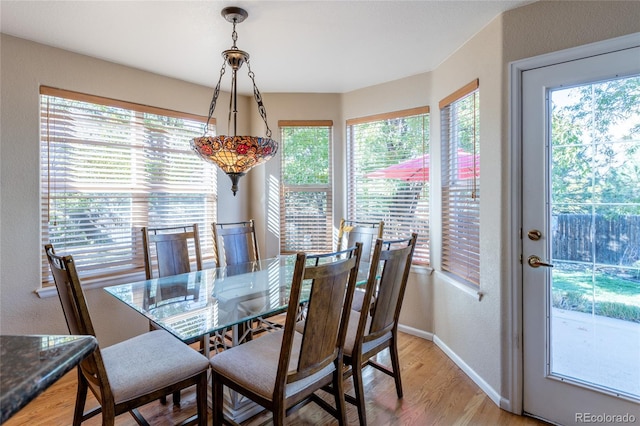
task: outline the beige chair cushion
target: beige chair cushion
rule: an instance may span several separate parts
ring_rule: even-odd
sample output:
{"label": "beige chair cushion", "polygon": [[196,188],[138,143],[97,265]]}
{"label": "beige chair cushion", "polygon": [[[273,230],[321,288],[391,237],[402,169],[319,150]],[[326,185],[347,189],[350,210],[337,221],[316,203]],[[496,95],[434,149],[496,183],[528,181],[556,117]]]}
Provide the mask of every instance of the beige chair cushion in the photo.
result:
{"label": "beige chair cushion", "polygon": [[[349,357],[352,355],[357,333],[358,324],[360,319],[361,313],[352,310],[350,314],[346,338],[345,339],[344,355]],[[390,332],[374,340],[363,344],[362,352],[365,353],[372,348],[391,338],[391,332]],[[366,325],[365,326],[365,334],[370,326],[372,317],[368,316]]]}
{"label": "beige chair cushion", "polygon": [[165,330],[155,330],[132,338],[101,350],[103,360],[110,384],[116,403],[126,401],[164,387],[206,370],[209,366],[209,360],[204,356],[185,344]]}
{"label": "beige chair cushion", "polygon": [[[261,337],[219,353],[212,357],[210,362],[214,372],[221,374],[266,399],[272,400],[284,330],[267,333]],[[319,379],[333,373],[336,366],[332,363],[318,372],[304,379],[286,385],[285,398],[298,392]],[[301,333],[295,333],[288,371],[292,372],[296,369],[302,337]]]}
{"label": "beige chair cushion", "polygon": [[[352,302],[351,309],[355,311],[361,312],[362,311],[362,307],[364,300],[365,290],[363,289],[356,288],[354,292],[353,300]],[[369,309],[372,309],[376,301],[376,297],[374,295],[371,299],[371,308]]]}
{"label": "beige chair cushion", "polygon": [[362,289],[355,288],[352,304],[350,308],[354,311],[360,312],[362,310],[362,306],[364,301],[364,297],[365,291]]}

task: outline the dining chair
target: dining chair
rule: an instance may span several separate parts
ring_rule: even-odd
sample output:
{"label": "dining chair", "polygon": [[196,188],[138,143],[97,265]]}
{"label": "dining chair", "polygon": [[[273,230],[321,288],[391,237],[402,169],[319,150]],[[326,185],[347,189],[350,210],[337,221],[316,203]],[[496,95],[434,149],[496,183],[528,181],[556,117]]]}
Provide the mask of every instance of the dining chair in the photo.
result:
{"label": "dining chair", "polygon": [[[218,267],[227,267],[232,274],[233,270],[229,267],[239,266],[260,260],[255,223],[252,219],[247,221],[223,223],[217,222],[212,222],[213,246],[216,263]],[[265,331],[271,331],[281,328],[281,323],[267,320],[266,317],[260,317],[255,320],[239,325],[237,332],[240,335],[235,338],[239,341],[250,339],[255,335]],[[260,303],[260,299],[255,299],[242,302],[239,307],[252,303]],[[280,311],[271,316],[280,315]],[[247,309],[248,312],[256,309]]]}
{"label": "dining chair", "polygon": [[[75,426],[102,412],[102,425],[114,425],[115,417],[129,411],[138,424],[147,424],[137,408],[162,397],[196,384],[197,419],[190,418],[185,424],[207,425],[207,380],[209,360],[164,330],[155,330],[142,334],[105,348],[98,348],[78,366],[78,382],[73,424]],[[96,336],[82,286],[72,256],[57,256],[51,243],[44,246],[70,334]],[[84,409],[88,388],[94,395],[101,406],[85,413]]]}
{"label": "dining chair", "polygon": [[[352,311],[349,322],[344,353],[344,362],[348,367],[345,376],[353,375],[355,398],[345,395],[347,401],[357,406],[360,425],[366,425],[366,418],[362,370],[367,364],[394,378],[398,399],[403,397],[397,343],[397,333],[398,321],[417,239],[417,234],[413,232],[410,238],[385,241],[380,238],[376,239],[368,279],[364,293],[363,306],[371,306],[369,310]],[[387,348],[390,350],[391,369],[371,359],[377,354]]]}
{"label": "dining chair", "polygon": [[363,243],[362,259],[367,262],[370,260],[373,246],[376,238],[382,238],[384,229],[384,221],[374,222],[347,220],[341,219],[338,232],[337,249],[339,251],[344,247],[351,247],[357,242]]}
{"label": "dining chair", "polygon": [[[213,399],[213,425],[232,424],[223,414],[223,392],[225,387],[241,394],[272,412],[274,425],[282,425],[287,414],[311,401],[315,401],[337,418],[342,426],[346,421],[342,366],[342,352],[361,255],[362,244],[357,245],[337,253],[318,255],[297,254],[294,269],[284,329],[266,334],[256,339],[234,347],[211,358]],[[296,331],[298,306],[303,301],[302,296],[303,281],[309,282],[307,315],[301,332]],[[330,384],[334,396],[335,408],[326,403],[319,403],[323,400],[315,395],[316,391]]]}
{"label": "dining chair", "polygon": [[[384,221],[374,222],[348,220],[341,218],[337,240],[337,248],[338,252],[342,247],[350,247],[356,242],[361,242],[363,245],[362,262],[370,262],[372,250],[376,238],[382,238],[384,229]],[[355,290],[352,308],[357,311],[360,311],[362,307],[364,292],[359,289]]]}
{"label": "dining chair", "polygon": [[255,223],[252,219],[248,221],[234,222],[225,223],[213,222],[212,226],[214,253],[216,263],[218,267],[247,263],[260,260],[259,252],[256,235]]}
{"label": "dining chair", "polygon": [[142,236],[146,279],[153,279],[154,275],[161,277],[180,274],[202,269],[202,261],[198,225],[194,223],[190,225],[159,228],[142,227]]}
{"label": "dining chair", "polygon": [[[202,259],[198,223],[188,225],[152,228],[146,227],[141,228],[146,280],[202,270]],[[217,333],[213,336],[206,335],[201,338],[199,343],[201,352],[208,356],[212,347],[215,351],[221,348],[225,348],[229,345],[223,333]],[[186,288],[171,287],[161,289],[161,293],[155,295],[153,302],[158,305],[164,300],[179,301],[179,299],[185,300],[189,295]],[[173,404],[180,404],[180,395],[179,392],[173,394]],[[154,323],[150,322],[149,326],[151,331],[159,329]],[[160,402],[167,403],[164,395]]]}

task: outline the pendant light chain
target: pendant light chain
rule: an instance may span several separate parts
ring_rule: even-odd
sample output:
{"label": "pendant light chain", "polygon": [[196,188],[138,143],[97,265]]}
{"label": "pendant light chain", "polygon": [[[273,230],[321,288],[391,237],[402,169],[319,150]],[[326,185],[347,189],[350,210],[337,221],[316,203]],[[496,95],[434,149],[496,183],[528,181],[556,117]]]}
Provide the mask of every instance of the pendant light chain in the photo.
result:
{"label": "pendant light chain", "polygon": [[221,68],[220,73],[219,79],[215,88],[213,97],[210,105],[209,110],[207,121],[204,128],[204,133],[206,136],[209,126],[209,124],[215,110],[217,100],[219,96],[222,78],[225,73],[226,69],[226,61],[223,61],[223,64]]}
{"label": "pendant light chain", "polygon": [[[279,143],[271,138],[272,132],[268,125],[266,110],[259,90],[255,81],[255,75],[251,70],[249,63],[249,54],[237,47],[238,34],[235,26],[247,18],[248,14],[244,9],[235,7],[227,7],[222,10],[222,15],[225,19],[233,24],[232,38],[233,44],[231,48],[223,51],[222,55],[224,59],[211,102],[203,136],[192,139],[190,143],[193,150],[204,160],[216,165],[230,177],[232,185],[231,189],[235,197],[238,187],[238,180],[252,168],[269,160],[276,154]],[[266,126],[266,137],[236,135],[237,95],[237,72],[245,62],[253,85],[254,97],[260,114]],[[231,89],[229,101],[229,116],[228,131],[233,130],[232,134],[222,135],[208,135],[209,125],[214,113],[221,88],[221,83],[227,65],[231,67],[232,75]]]}
{"label": "pendant light chain", "polygon": [[253,85],[254,97],[256,102],[258,106],[258,110],[266,126],[266,137],[271,138],[272,133],[269,127],[267,120],[267,116],[266,109],[263,103],[261,94],[255,82],[255,74],[251,70],[250,63],[248,59],[246,62],[248,70],[248,74],[252,81]]}
{"label": "pendant light chain", "polygon": [[232,47],[233,49],[237,49],[236,43],[238,38],[238,36],[236,30],[237,19],[233,19],[233,23],[232,38],[233,43]]}

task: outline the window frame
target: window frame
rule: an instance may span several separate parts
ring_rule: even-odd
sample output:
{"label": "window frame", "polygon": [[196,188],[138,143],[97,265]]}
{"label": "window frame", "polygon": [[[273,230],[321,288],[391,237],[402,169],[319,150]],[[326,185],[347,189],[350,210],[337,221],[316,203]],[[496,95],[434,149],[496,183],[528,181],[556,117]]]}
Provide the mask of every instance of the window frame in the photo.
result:
{"label": "window frame", "polygon": [[[217,217],[217,171],[212,169],[203,174],[208,190],[200,192],[181,193],[178,189],[186,184],[180,178],[150,171],[148,158],[181,155],[193,162],[187,154],[191,149],[188,143],[179,150],[173,147],[185,134],[190,137],[201,136],[208,118],[203,116],[41,85],[39,90],[40,116],[40,136],[39,153],[41,160],[41,223],[41,244],[52,242],[58,254],[72,254],[76,260],[97,257],[96,253],[87,249],[89,244],[71,243],[66,236],[64,240],[50,241],[55,233],[49,220],[51,205],[65,200],[106,198],[120,191],[123,204],[131,206],[120,215],[127,218],[121,229],[122,234],[130,223],[131,252],[126,254],[127,248],[121,245],[120,249],[122,260],[104,267],[95,261],[79,263],[78,271],[87,288],[144,278],[144,263],[140,228],[144,226],[160,227],[174,225],[169,213],[156,223],[148,223],[149,206],[152,198],[156,206],[162,206],[155,212],[171,212],[173,203],[184,206],[206,206],[205,212],[200,214],[202,222],[197,221],[202,230],[201,237],[204,247],[210,238],[210,224]],[[81,151],[97,144],[108,149],[131,150],[130,159],[147,160],[142,165],[129,163],[130,178],[141,179],[145,177],[152,179],[135,187],[128,185],[125,179],[123,184],[113,184],[113,177],[120,174],[113,172],[107,173],[102,183],[93,176],[85,182],[64,180],[76,176],[66,162],[67,155],[82,160]],[[91,108],[113,114],[120,112],[131,114],[133,124],[128,127],[124,120],[118,123],[119,129],[130,129],[132,137],[122,137],[119,144],[108,138],[109,124],[102,115],[90,116]],[[44,250],[42,256],[42,277],[40,291],[55,288]],[[172,133],[170,127],[162,124],[177,121],[183,126]],[[113,215],[110,221],[117,222],[118,214],[108,209],[108,203],[98,205]],[[64,196],[68,182],[74,189],[68,197]],[[215,131],[215,119],[209,121],[209,132]],[[81,132],[87,132],[87,144],[84,149]],[[159,143],[156,137],[154,147],[150,143],[151,137],[161,134]],[[191,204],[194,198],[202,198],[203,204]],[[213,258],[211,252],[202,255],[205,259]],[[88,170],[83,161],[77,169]],[[97,249],[104,254],[105,245]],[[102,122],[104,127],[91,127]],[[165,200],[164,209],[162,202],[158,203],[158,199]],[[194,152],[192,157],[201,161]],[[205,171],[209,166],[202,162]],[[162,177],[160,181],[156,180],[157,175]],[[108,165],[101,170],[109,170]],[[116,232],[117,228],[107,228]]]}
{"label": "window frame", "polygon": [[[281,254],[294,253],[298,251],[325,252],[332,251],[333,239],[333,205],[334,201],[333,174],[333,120],[278,120],[281,137],[280,142],[281,161],[280,176],[280,249]],[[316,184],[290,185],[286,183],[284,178],[286,165],[286,159],[285,152],[287,148],[287,138],[285,134],[286,129],[298,129],[311,128],[326,128],[327,134],[328,175],[326,184]],[[287,221],[287,194],[302,194],[311,192],[326,194],[326,206],[325,210],[327,214],[324,219],[325,230],[321,230],[321,225],[311,226],[312,234],[317,236],[318,241],[312,241],[310,246],[302,244],[292,248],[288,245],[290,241],[286,226],[291,223]],[[291,242],[296,246],[296,241]]]}
{"label": "window frame", "polygon": [[[479,79],[476,79],[439,101],[441,132],[441,201],[442,247],[441,266],[442,271],[453,276],[466,285],[476,290],[480,289],[480,128]],[[461,126],[458,108],[471,97],[473,104],[472,153],[462,153],[458,144],[462,138],[460,133],[465,130]],[[471,179],[469,179],[467,170],[461,171],[460,164],[472,163]],[[468,154],[473,156],[467,160]],[[467,154],[464,160],[462,154]]]}
{"label": "window frame", "polygon": [[[393,239],[410,236],[412,231],[418,232],[418,241],[413,259],[413,265],[430,266],[430,257],[429,236],[430,230],[429,211],[431,206],[430,199],[430,182],[428,178],[429,163],[430,123],[430,106],[423,106],[413,108],[378,114],[346,120],[347,182],[346,192],[347,214],[345,219],[354,221],[371,222],[385,221],[383,239]],[[422,172],[412,177],[402,178],[387,178],[380,174],[386,168],[395,165],[394,161],[409,161],[413,158],[390,158],[383,161],[378,169],[366,173],[359,171],[367,164],[358,165],[357,144],[365,145],[365,133],[359,140],[358,131],[366,131],[365,126],[393,126],[405,119],[415,118],[422,118],[422,128],[418,158],[422,158]],[[398,200],[398,204],[391,203],[391,207],[367,212],[358,203],[358,185],[370,188],[364,190],[386,194],[383,201]],[[400,213],[404,209],[409,208],[411,204],[420,205],[420,209],[415,209],[408,214]],[[416,220],[419,214],[425,220]],[[407,201],[410,197],[415,197],[415,201]],[[405,228],[408,221],[410,229]]]}

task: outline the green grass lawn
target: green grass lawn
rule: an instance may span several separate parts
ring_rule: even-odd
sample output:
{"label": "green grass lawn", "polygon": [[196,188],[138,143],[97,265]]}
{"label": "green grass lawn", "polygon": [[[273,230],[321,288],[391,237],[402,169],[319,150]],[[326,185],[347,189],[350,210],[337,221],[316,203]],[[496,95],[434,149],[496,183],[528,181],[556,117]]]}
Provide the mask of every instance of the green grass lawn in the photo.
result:
{"label": "green grass lawn", "polygon": [[564,309],[596,314],[640,323],[640,282],[601,272],[596,272],[593,276],[590,272],[582,271],[576,271],[554,268],[553,273],[553,306]]}

